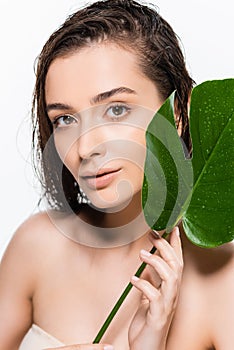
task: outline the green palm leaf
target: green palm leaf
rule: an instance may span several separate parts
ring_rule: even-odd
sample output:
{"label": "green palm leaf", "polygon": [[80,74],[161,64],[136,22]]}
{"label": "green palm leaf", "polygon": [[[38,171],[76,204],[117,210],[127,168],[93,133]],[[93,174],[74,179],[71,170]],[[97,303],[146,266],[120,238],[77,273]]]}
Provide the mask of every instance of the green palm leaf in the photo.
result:
{"label": "green palm leaf", "polygon": [[142,192],[142,202],[146,220],[150,227],[157,230],[165,229],[169,230],[181,220],[186,234],[191,241],[197,245],[204,247],[212,247],[220,245],[234,239],[234,79],[207,81],[195,87],[192,92],[190,114],[190,130],[193,148],[193,155],[191,160],[186,158],[183,146],[178,136],[174,121],[174,94],[170,96],[153,118],[146,132],[147,150],[145,165],[145,174]]}

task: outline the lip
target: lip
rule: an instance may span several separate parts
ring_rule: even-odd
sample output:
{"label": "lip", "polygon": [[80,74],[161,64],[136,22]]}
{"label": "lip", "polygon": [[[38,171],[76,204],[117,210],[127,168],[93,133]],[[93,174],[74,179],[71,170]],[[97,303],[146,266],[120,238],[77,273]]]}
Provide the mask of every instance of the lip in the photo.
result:
{"label": "lip", "polygon": [[107,187],[115,178],[119,173],[122,170],[120,169],[115,169],[105,168],[107,169],[102,169],[100,170],[96,173],[90,172],[86,172],[81,176],[82,180],[84,180],[87,186],[92,189],[101,189]]}

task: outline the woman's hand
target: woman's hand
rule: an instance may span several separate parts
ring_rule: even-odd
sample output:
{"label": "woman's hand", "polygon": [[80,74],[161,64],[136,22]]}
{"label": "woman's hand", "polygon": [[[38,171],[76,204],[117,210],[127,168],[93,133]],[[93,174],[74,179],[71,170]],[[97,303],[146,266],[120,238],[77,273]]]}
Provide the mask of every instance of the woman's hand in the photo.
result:
{"label": "woman's hand", "polygon": [[[173,316],[177,303],[182,275],[183,263],[181,244],[178,227],[175,227],[171,233],[170,244],[164,238],[155,238],[152,232],[150,235],[150,239],[160,255],[153,255],[149,253],[145,254],[142,250],[140,256],[141,260],[147,263],[150,267],[147,266],[149,274],[149,278],[145,279],[132,277],[131,282],[138,290],[142,292],[142,300],[129,329],[129,340],[130,350],[165,350],[166,344],[167,336]],[[148,282],[156,280],[156,273],[161,279],[161,283],[158,287],[155,282]]]}
{"label": "woman's hand", "polygon": [[112,345],[104,344],[80,344],[82,345],[76,344],[78,345],[73,345],[53,348],[48,348],[43,350],[114,350],[114,348]]}

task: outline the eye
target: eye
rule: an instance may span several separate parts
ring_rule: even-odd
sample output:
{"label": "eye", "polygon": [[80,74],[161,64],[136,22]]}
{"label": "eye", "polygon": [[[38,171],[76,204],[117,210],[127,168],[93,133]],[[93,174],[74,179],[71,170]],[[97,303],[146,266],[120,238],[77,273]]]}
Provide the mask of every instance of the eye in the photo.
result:
{"label": "eye", "polygon": [[74,116],[67,114],[63,115],[61,115],[54,120],[53,123],[54,127],[57,128],[63,128],[77,123],[77,119]]}
{"label": "eye", "polygon": [[128,106],[120,104],[117,104],[112,106],[107,109],[106,114],[108,117],[109,118],[113,120],[116,120],[124,118],[130,112],[130,108]]}

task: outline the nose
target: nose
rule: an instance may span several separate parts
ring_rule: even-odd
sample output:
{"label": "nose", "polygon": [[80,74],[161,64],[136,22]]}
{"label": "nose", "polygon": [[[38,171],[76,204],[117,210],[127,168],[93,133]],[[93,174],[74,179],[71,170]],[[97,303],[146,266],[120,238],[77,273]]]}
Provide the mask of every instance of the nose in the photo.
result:
{"label": "nose", "polygon": [[95,127],[90,130],[83,131],[79,137],[77,146],[78,148],[79,157],[83,160],[87,160],[91,158],[104,156],[106,154],[106,150],[105,139],[102,132],[101,127]]}

